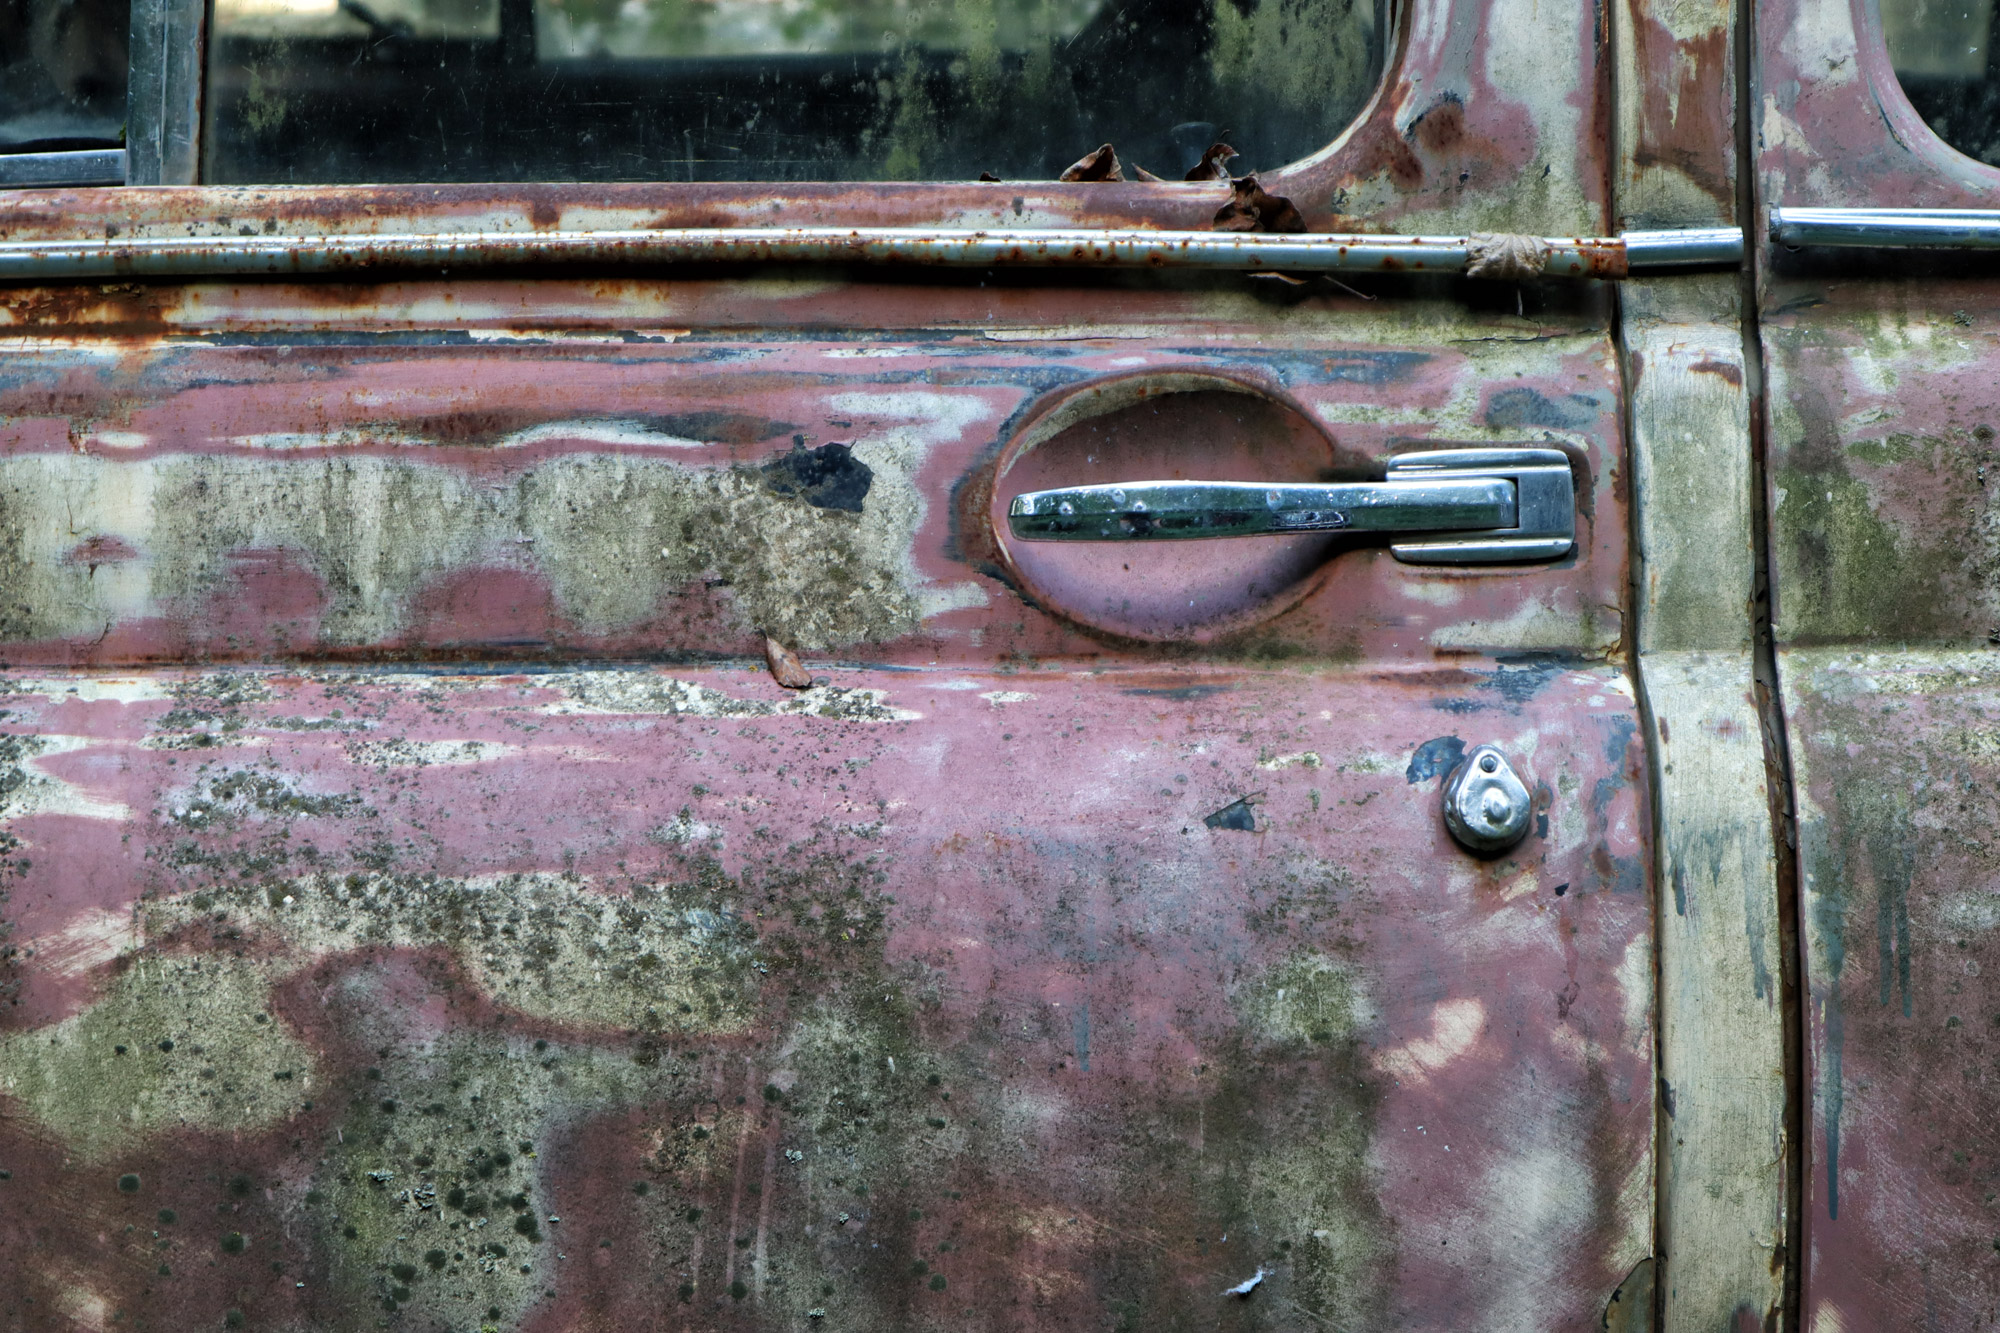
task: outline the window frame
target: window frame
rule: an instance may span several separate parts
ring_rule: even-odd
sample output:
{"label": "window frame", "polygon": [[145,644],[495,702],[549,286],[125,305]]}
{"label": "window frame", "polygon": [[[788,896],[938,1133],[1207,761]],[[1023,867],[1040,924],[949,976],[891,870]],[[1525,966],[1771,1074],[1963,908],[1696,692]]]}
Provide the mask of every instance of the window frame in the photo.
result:
{"label": "window frame", "polygon": [[1754,79],[1761,104],[1760,200],[1769,207],[1968,209],[2000,206],[2000,169],[1963,154],[1935,133],[1913,106],[1891,64],[1878,0],[1768,0],[1760,14]]}
{"label": "window frame", "polygon": [[[282,236],[582,232],[672,228],[923,227],[947,231],[1039,229],[1207,231],[1231,194],[1228,183],[894,182],[776,183],[478,183],[402,185],[224,186],[197,183],[207,0],[134,0],[134,89],[147,89],[145,110],[135,110],[126,187],[0,192],[0,243],[94,237]],[[1398,0],[1392,5],[1382,77],[1354,121],[1319,151],[1259,178],[1264,189],[1298,202],[1310,232],[1457,234],[1504,230],[1551,237],[1603,236],[1609,227],[1614,148],[1609,130],[1612,68],[1606,12],[1593,7],[1538,7],[1527,0]],[[1502,41],[1534,45],[1540,63],[1512,62],[1501,80],[1487,51]],[[141,53],[158,78],[140,71]]]}

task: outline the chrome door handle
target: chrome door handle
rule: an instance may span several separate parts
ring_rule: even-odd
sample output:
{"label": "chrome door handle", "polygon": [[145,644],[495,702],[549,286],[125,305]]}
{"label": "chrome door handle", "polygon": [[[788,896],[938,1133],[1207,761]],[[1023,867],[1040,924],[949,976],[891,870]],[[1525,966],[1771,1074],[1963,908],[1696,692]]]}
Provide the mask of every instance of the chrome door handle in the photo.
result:
{"label": "chrome door handle", "polygon": [[1085,541],[1182,539],[1321,532],[1408,533],[1413,539],[1390,543],[1396,559],[1410,563],[1473,564],[1553,560],[1569,553],[1574,546],[1575,502],[1569,459],[1561,451],[1546,449],[1461,449],[1405,454],[1389,460],[1383,482],[1323,484],[1276,484],[1204,481],[1137,481],[1028,492],[1014,497],[1009,509],[1009,528],[1017,539]]}

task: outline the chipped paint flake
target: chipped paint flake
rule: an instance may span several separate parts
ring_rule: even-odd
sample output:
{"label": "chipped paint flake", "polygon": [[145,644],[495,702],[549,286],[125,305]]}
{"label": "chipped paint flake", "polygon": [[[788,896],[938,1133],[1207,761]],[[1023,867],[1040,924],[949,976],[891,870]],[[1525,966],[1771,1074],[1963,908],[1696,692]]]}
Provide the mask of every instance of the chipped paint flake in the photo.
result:
{"label": "chipped paint flake", "polygon": [[554,673],[534,678],[535,687],[555,690],[561,697],[540,710],[553,715],[650,714],[728,718],[806,716],[851,721],[882,722],[918,720],[923,714],[887,704],[887,691],[825,686],[790,692],[778,699],[749,699],[732,696],[714,688],[667,676],[628,672],[602,671]]}
{"label": "chipped paint flake", "polygon": [[1443,1002],[1432,1009],[1431,1034],[1380,1053],[1376,1058],[1377,1067],[1400,1078],[1419,1079],[1446,1066],[1473,1049],[1485,1027],[1486,1017],[1484,1004],[1476,997]]}

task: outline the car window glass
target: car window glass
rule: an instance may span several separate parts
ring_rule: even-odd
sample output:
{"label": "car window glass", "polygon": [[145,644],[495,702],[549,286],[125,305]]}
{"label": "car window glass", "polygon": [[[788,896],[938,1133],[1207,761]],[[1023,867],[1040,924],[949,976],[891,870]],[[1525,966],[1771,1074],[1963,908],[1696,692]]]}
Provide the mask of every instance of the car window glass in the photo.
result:
{"label": "car window glass", "polygon": [[557,180],[728,180],[1051,179],[1104,142],[1113,142],[1125,180],[1141,169],[1178,181],[1221,139],[1239,150],[1233,173],[1281,165],[1326,145],[1366,102],[1382,65],[1388,0],[214,0],[207,106],[205,179],[231,183]]}
{"label": "car window glass", "polygon": [[122,141],[126,111],[128,0],[0,0],[0,152],[57,151],[116,146]]}
{"label": "car window glass", "polygon": [[1879,0],[1882,27],[1892,65],[1914,108],[1940,137],[1959,151],[1985,162],[2000,166],[2000,66],[1994,65],[1993,40],[1994,0]]}

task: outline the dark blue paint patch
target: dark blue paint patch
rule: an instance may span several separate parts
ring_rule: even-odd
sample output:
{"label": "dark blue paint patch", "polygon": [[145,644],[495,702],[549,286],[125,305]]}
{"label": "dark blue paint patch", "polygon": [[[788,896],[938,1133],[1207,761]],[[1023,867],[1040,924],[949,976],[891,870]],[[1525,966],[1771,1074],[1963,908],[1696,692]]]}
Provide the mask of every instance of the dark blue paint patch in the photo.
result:
{"label": "dark blue paint patch", "polygon": [[796,434],[800,428],[796,424],[750,414],[720,410],[704,410],[643,417],[645,423],[664,434],[706,442],[740,445],[751,445]]}
{"label": "dark blue paint patch", "polygon": [[1428,353],[1384,350],[1347,352],[1328,357],[1321,364],[1326,381],[1375,385],[1384,385],[1405,382],[1412,378],[1417,370],[1432,359]]}
{"label": "dark blue paint patch", "polygon": [[1823,976],[1812,985],[1812,997],[1823,1007],[1825,1040],[1824,1059],[1817,1092],[1827,1146],[1826,1189],[1829,1220],[1838,1218],[1838,1180],[1841,1122],[1844,1109],[1844,1005],[1842,987],[1847,941],[1845,928],[1854,834],[1846,829],[1837,841],[1828,839],[1823,824],[1801,820],[1801,855],[1813,869],[1807,880],[1806,910],[1827,965]]}
{"label": "dark blue paint patch", "polygon": [[1555,896],[1560,897],[1565,896],[1570,887],[1569,882],[1563,882],[1554,886],[1553,892]]}
{"label": "dark blue paint patch", "polygon": [[1463,739],[1454,735],[1434,738],[1417,747],[1406,769],[1406,782],[1413,785],[1434,778],[1446,776],[1463,762],[1466,748]]}
{"label": "dark blue paint patch", "polygon": [[1489,705],[1483,702],[1462,698],[1432,699],[1431,706],[1437,711],[1463,715],[1484,711]]}
{"label": "dark blue paint patch", "polygon": [[1676,1100],[1674,1090],[1671,1084],[1662,1076],[1658,1080],[1658,1085],[1661,1105],[1669,1119],[1676,1118]]}
{"label": "dark blue paint patch", "polygon": [[[1339,382],[1383,386],[1409,381],[1422,366],[1433,359],[1431,353],[1405,350],[1350,349],[1321,355],[1262,351],[1228,355],[1224,361],[1254,368],[1272,376],[1285,386]],[[1162,350],[1196,361],[1211,369],[1218,364],[1218,353],[1215,347],[1175,347]]]}
{"label": "dark blue paint patch", "polygon": [[1684,919],[1687,915],[1688,899],[1685,870],[1680,864],[1676,863],[1672,871],[1671,882],[1676,914]]}
{"label": "dark blue paint patch", "polygon": [[1231,686],[1215,684],[1202,684],[1170,687],[1134,687],[1121,690],[1126,696],[1160,698],[1179,701],[1192,701],[1205,698],[1228,691]]}
{"label": "dark blue paint patch", "polygon": [[1630,715],[1621,714],[1604,719],[1608,733],[1603,753],[1607,761],[1614,765],[1622,765],[1626,760],[1631,742],[1636,732],[1636,719]]}
{"label": "dark blue paint patch", "polygon": [[1246,797],[1237,800],[1205,817],[1202,822],[1210,829],[1255,832],[1257,827],[1250,799]]}
{"label": "dark blue paint patch", "polygon": [[832,442],[808,450],[799,436],[792,449],[761,468],[766,487],[779,496],[800,498],[813,507],[860,514],[872,483],[872,469],[853,456],[850,443]]}
{"label": "dark blue paint patch", "polygon": [[1496,392],[1489,400],[1485,419],[1488,426],[1499,429],[1518,429],[1534,427],[1565,429],[1581,429],[1593,424],[1602,410],[1599,400],[1593,396],[1571,393],[1554,400],[1531,388],[1515,387]]}
{"label": "dark blue paint patch", "polygon": [[1567,660],[1553,655],[1524,654],[1510,659],[1503,659],[1498,667],[1481,681],[1481,688],[1496,692],[1510,705],[1517,707],[1528,702],[1560,674],[1568,664]]}
{"label": "dark blue paint patch", "polygon": [[1844,1017],[1836,991],[1830,988],[1825,1008],[1826,1052],[1826,1070],[1821,1091],[1824,1108],[1824,1128],[1827,1144],[1826,1189],[1829,1221],[1837,1219],[1839,1198],[1839,1163],[1841,1118],[1844,1107],[1843,1055],[1844,1051]]}
{"label": "dark blue paint patch", "polygon": [[1886,818],[1865,838],[1876,881],[1876,917],[1880,1003],[1887,1008],[1900,987],[1901,1011],[1905,1018],[1912,1017],[1912,980],[1911,933],[1908,910],[1908,894],[1914,874],[1914,858],[1905,831]]}

